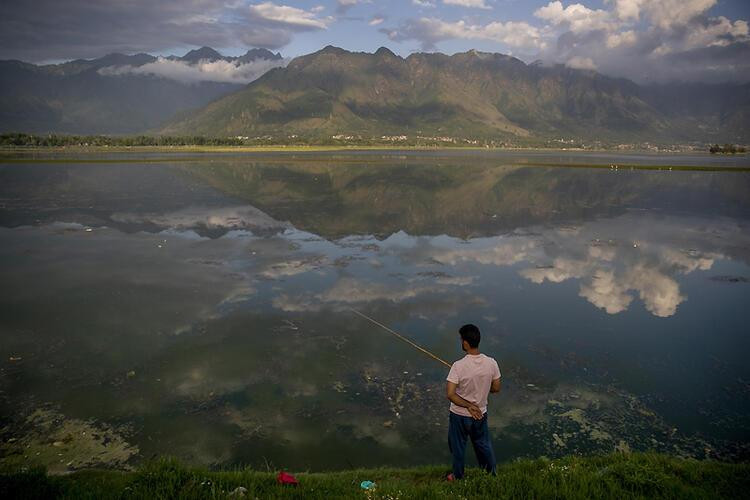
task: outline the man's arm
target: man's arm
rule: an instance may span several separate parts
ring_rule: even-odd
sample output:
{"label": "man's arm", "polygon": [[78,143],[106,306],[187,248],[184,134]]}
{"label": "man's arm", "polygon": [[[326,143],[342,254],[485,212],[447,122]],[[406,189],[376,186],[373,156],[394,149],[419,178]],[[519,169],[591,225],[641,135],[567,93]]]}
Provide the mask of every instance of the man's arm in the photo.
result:
{"label": "man's arm", "polygon": [[500,392],[501,388],[501,380],[502,379],[498,378],[492,380],[490,390],[491,393],[496,393]]}
{"label": "man's arm", "polygon": [[446,388],[446,393],[447,397],[450,401],[458,406],[468,409],[473,418],[479,420],[482,418],[482,413],[480,408],[476,405],[464,399],[457,394],[456,393],[457,384],[449,381],[448,380]]}

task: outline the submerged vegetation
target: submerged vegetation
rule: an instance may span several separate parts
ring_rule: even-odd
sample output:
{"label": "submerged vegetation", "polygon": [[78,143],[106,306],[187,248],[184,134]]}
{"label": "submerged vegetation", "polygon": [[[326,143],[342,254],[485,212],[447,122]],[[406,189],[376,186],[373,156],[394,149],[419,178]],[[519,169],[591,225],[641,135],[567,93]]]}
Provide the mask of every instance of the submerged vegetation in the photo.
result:
{"label": "submerged vegetation", "polygon": [[[232,471],[213,471],[185,466],[173,459],[166,458],[150,462],[131,472],[112,470],[84,470],[63,476],[48,475],[42,467],[0,474],[0,495],[4,498],[262,498],[358,498],[375,499],[447,498],[741,498],[750,486],[750,465],[681,459],[659,454],[613,454],[608,456],[568,457],[557,460],[521,460],[499,466],[497,477],[489,476],[476,469],[469,469],[466,479],[456,482],[445,482],[446,466],[430,466],[402,469],[387,468],[296,474],[299,486],[283,486],[276,481],[276,472],[239,469]],[[367,491],[360,486],[363,481],[375,481],[375,486]]]}

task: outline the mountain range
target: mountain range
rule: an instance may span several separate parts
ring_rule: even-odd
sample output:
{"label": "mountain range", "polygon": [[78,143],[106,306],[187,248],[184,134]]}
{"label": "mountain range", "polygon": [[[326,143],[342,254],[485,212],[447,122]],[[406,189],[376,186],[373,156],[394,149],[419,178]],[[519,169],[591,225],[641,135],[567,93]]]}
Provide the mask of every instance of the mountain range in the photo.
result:
{"label": "mountain range", "polygon": [[[59,64],[37,65],[14,60],[0,61],[0,132],[15,131],[41,133],[110,134],[128,134],[141,133],[160,126],[175,114],[198,108],[217,98],[242,88],[245,84],[236,82],[194,81],[188,83],[147,72],[138,72],[138,69],[161,60],[153,55],[141,53],[133,55],[114,53],[97,59],[87,60],[79,59]],[[237,65],[258,61],[280,61],[282,56],[263,49],[253,49],[238,57],[226,57],[207,46],[190,52],[181,57],[171,55],[164,60],[184,63],[185,67],[193,67],[201,62],[225,61]]]}
{"label": "mountain range", "polygon": [[[274,68],[248,84],[208,82],[187,84],[154,75],[105,71],[101,68],[136,67],[155,62],[153,56],[112,54],[100,59],[39,67],[16,61],[0,62],[0,129],[31,132],[124,133],[143,132],[174,135],[308,137],[316,141],[336,135],[381,138],[385,136],[419,136],[514,140],[541,138],[585,138],[629,142],[750,142],[750,84],[718,84],[676,83],[645,87],[626,79],[609,77],[590,70],[573,69],[562,65],[529,64],[508,55],[470,51],[449,56],[439,53],[415,53],[403,58],[382,47],[374,53],[352,52],[331,46],[293,60],[287,65]],[[236,65],[259,60],[280,60],[282,56],[257,48],[238,58],[227,58],[207,46],[173,59],[188,64],[223,60]]]}

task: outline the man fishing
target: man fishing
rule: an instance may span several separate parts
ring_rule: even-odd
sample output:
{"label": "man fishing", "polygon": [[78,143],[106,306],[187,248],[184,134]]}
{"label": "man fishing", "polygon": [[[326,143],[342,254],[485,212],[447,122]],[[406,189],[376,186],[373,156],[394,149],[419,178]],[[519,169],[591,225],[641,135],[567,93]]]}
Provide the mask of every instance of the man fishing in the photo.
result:
{"label": "man fishing", "polygon": [[496,462],[490,440],[487,419],[487,401],[489,392],[499,392],[501,387],[499,367],[494,359],[479,352],[480,332],[476,325],[469,324],[462,326],[459,330],[463,350],[468,354],[452,365],[395,331],[372,318],[350,307],[352,312],[376,325],[437,361],[451,368],[447,378],[447,397],[451,401],[449,427],[449,447],[453,456],[452,472],[446,477],[450,481],[463,478],[464,472],[464,461],[467,438],[471,439],[479,465],[490,473],[495,474]]}
{"label": "man fishing", "polygon": [[501,387],[500,372],[497,361],[479,352],[480,330],[474,324],[466,324],[459,329],[462,349],[468,354],[453,364],[447,377],[447,397],[451,402],[449,416],[449,448],[452,454],[452,472],[446,477],[449,481],[461,479],[464,475],[464,463],[467,438],[470,438],[480,467],[495,475],[496,462],[488,428],[487,409],[488,396],[490,392],[497,393]]}

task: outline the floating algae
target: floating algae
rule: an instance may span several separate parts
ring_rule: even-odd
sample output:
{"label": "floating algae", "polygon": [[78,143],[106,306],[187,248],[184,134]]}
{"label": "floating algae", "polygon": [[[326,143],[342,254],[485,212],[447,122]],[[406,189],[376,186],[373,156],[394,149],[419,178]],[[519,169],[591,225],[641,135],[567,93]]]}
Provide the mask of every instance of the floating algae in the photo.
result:
{"label": "floating algae", "polygon": [[0,467],[7,469],[37,465],[45,466],[51,474],[59,474],[82,468],[101,467],[128,469],[130,460],[138,454],[140,448],[127,442],[121,434],[123,430],[98,422],[69,418],[54,409],[35,409],[17,429],[3,428],[3,434],[13,433],[16,437],[7,439],[0,445]]}
{"label": "floating algae", "polygon": [[574,454],[644,451],[657,451],[687,458],[731,460],[740,460],[747,456],[750,449],[746,443],[707,437],[699,433],[680,432],[647,406],[641,398],[611,386],[561,384],[548,392],[527,392],[524,379],[515,387],[508,385],[505,399],[498,400],[499,406],[490,418],[490,429],[502,440],[508,443],[522,439],[529,456],[543,456],[558,457]]}
{"label": "floating algae", "polygon": [[599,429],[592,425],[586,417],[582,409],[578,408],[574,408],[558,415],[559,416],[568,418],[577,423],[583,432],[588,434],[591,439],[602,441],[612,439],[610,434]]}

